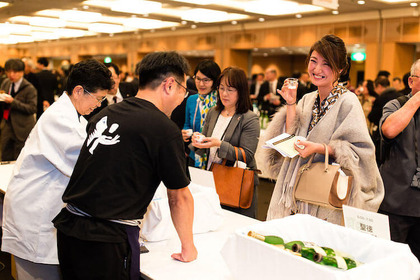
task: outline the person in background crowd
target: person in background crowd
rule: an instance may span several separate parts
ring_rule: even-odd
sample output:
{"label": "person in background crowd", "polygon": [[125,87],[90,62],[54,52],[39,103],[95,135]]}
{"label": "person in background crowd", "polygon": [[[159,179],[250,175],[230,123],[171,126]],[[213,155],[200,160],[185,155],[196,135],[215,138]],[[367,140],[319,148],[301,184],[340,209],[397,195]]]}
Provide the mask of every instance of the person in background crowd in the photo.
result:
{"label": "person in background crowd", "polygon": [[35,115],[37,108],[37,91],[33,85],[24,78],[24,70],[25,66],[22,60],[18,59],[10,59],[6,61],[5,66],[7,77],[0,86],[0,89],[9,94],[0,103],[2,104],[3,118],[0,125],[1,133],[1,151],[2,161],[11,161],[16,160],[20,152],[24,145],[25,141],[35,124]]}
{"label": "person in background crowd", "polygon": [[264,149],[262,162],[266,165],[264,170],[277,180],[268,211],[267,220],[281,218],[296,212],[309,214],[336,224],[342,224],[342,211],[336,210],[298,201],[297,205],[298,209],[294,209],[293,189],[298,169],[309,160],[310,155],[315,154],[313,162],[324,162],[324,156],[325,152],[323,144],[327,145],[329,156],[343,168],[351,171],[353,175],[353,195],[350,199],[349,205],[355,207],[372,211],[377,211],[384,195],[383,184],[377,167],[375,163],[374,147],[365,124],[363,111],[356,95],[338,84],[340,76],[345,75],[348,68],[347,53],[344,41],[335,35],[326,35],[314,44],[311,48],[307,59],[308,69],[312,82],[318,87],[318,91],[306,94],[296,105],[296,89],[289,89],[287,80],[280,91],[286,103],[274,117],[264,135],[263,141],[270,139],[285,132],[307,138],[298,142],[293,146],[300,154],[293,158],[286,158],[273,149]]}
{"label": "person in background crowd", "polygon": [[408,80],[411,75],[409,71],[408,73],[404,74],[402,81],[403,81],[404,87],[400,92],[402,95],[406,95],[410,93],[411,91],[411,87],[410,89]]}
{"label": "person in background crowd", "polygon": [[161,180],[167,188],[168,198],[172,219],[181,242],[181,253],[172,254],[172,258],[185,262],[193,261],[198,257],[192,234],[194,210],[193,198],[188,187],[190,182],[186,175],[186,166],[181,132],[169,118],[173,109],[181,103],[185,95],[186,74],[189,70],[187,60],[176,52],[153,52],[143,58],[139,67],[139,91],[135,98],[128,98],[119,103],[106,107],[88,122],[88,137],[82,147],[78,160],[62,199],[67,205],[53,221],[57,231],[58,256],[64,280],[85,279],[129,279],[136,280],[140,278],[140,265],[139,224]]}
{"label": "person in background crowd", "polygon": [[374,83],[375,87],[375,91],[378,95],[373,104],[371,111],[368,115],[368,119],[371,124],[370,128],[372,139],[375,145],[376,156],[377,164],[380,165],[380,141],[381,139],[379,129],[379,122],[382,116],[382,112],[384,105],[390,101],[399,97],[402,93],[397,92],[394,88],[390,87],[390,81],[382,75],[378,75],[378,77]]}
{"label": "person in background crowd", "polygon": [[372,80],[366,80],[362,82],[362,83],[355,91],[355,92],[358,97],[363,109],[365,116],[368,128],[371,128],[370,123],[367,117],[371,111],[372,109],[373,104],[375,100],[378,95],[374,90],[374,84]]}
{"label": "person in background crowd", "polygon": [[[189,143],[191,140],[191,135],[187,133],[190,128],[194,132],[202,132],[206,116],[209,110],[216,105],[217,99],[216,82],[221,72],[220,67],[213,60],[206,60],[199,62],[194,71],[194,78],[198,92],[198,94],[188,97],[185,112],[185,121],[182,133],[184,142]],[[207,155],[200,156],[191,151],[187,150],[186,152],[189,156],[189,165],[190,165],[200,168],[206,167]]]}
{"label": "person in background crowd", "polygon": [[258,97],[259,104],[261,104],[261,109],[267,111],[269,116],[272,116],[275,112],[277,108],[281,105],[281,96],[275,91],[281,88],[282,85],[278,83],[277,71],[272,68],[268,68],[265,74],[266,80],[261,86],[260,91]]}
{"label": "person in background crowd", "polygon": [[37,90],[38,96],[39,94],[39,84],[38,79],[36,75],[36,66],[32,59],[25,57],[21,59],[23,61],[25,65],[24,74],[24,78],[34,86]]}
{"label": "person in background crowd", "polygon": [[14,167],[13,176],[9,184],[5,198],[2,246],[2,251],[9,252],[15,256],[18,279],[25,279],[50,280],[61,279],[57,253],[56,238],[56,231],[51,221],[60,211],[64,205],[61,198],[71,175],[82,145],[86,138],[86,120],[79,115],[86,115],[99,105],[104,96],[112,86],[111,74],[105,66],[95,60],[87,60],[76,64],[70,74],[67,90],[40,118],[26,141]]}
{"label": "person in background crowd", "polygon": [[91,118],[103,109],[109,105],[121,102],[122,100],[126,98],[135,96],[137,92],[137,89],[135,89],[133,84],[126,82],[121,82],[119,72],[118,66],[113,63],[105,63],[105,66],[111,71],[114,84],[112,88],[108,93],[105,100],[101,104],[101,106],[95,109],[95,110],[85,117],[88,121]]}
{"label": "person in background crowd", "polygon": [[44,57],[40,57],[37,61],[37,67],[40,71],[35,74],[37,78],[38,84],[37,118],[38,119],[42,114],[55,100],[55,96],[57,93],[58,88],[58,84],[57,77],[51,71],[47,69],[49,63],[48,59]]}
{"label": "person in background crowd", "polygon": [[394,77],[392,81],[392,87],[396,89],[397,91],[401,91],[403,88],[403,84],[401,78],[397,77]]}
{"label": "person in background crowd", "polygon": [[420,201],[420,174],[419,155],[420,131],[419,127],[420,123],[420,58],[413,63],[411,70],[411,75],[408,80],[411,93],[406,96],[400,97],[396,100],[389,101],[385,106],[383,110],[383,115],[380,121],[380,129],[381,135],[386,147],[387,153],[383,163],[380,167],[380,171],[385,185],[385,197],[380,207],[380,213],[388,215],[391,235],[391,240],[398,242],[407,243],[415,256],[420,260],[420,207],[418,206]]}
{"label": "person in background crowd", "polygon": [[[196,141],[196,135],[200,133],[195,133],[192,142],[192,146],[199,149],[196,153],[205,152],[209,155],[207,169],[211,169],[212,163],[221,163],[223,159],[227,159],[227,165],[232,167],[236,159],[234,147],[243,148],[245,152],[247,167],[253,170],[257,170],[256,162],[254,156],[257,148],[260,129],[258,116],[250,110],[250,102],[247,78],[243,70],[236,67],[227,67],[221,74],[216,84],[218,85],[218,99],[216,107],[212,108],[207,115],[202,134],[206,136],[201,143]],[[234,208],[225,206],[223,208],[251,217],[256,218],[257,202],[257,194],[256,187],[258,184],[258,177],[255,173],[254,180],[254,195],[251,207],[247,209]],[[244,162],[243,156],[240,152],[238,156],[239,161]]]}
{"label": "person in background crowd", "polygon": [[251,83],[250,90],[250,95],[251,101],[257,100],[258,102],[258,98],[261,86],[264,82],[264,74],[262,73],[257,73],[259,74],[255,74],[255,80]]}
{"label": "person in background crowd", "polygon": [[299,78],[300,83],[306,87],[306,93],[309,93],[317,90],[317,87],[311,82],[310,78],[309,73],[305,72],[302,72],[301,75],[300,80]]}

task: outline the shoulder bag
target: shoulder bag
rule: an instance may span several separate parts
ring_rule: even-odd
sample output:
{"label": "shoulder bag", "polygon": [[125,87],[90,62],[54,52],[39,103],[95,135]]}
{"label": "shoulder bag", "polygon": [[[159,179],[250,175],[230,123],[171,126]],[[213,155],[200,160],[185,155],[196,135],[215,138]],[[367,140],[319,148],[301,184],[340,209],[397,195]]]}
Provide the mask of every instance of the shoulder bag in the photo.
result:
{"label": "shoulder bag", "polygon": [[328,163],[328,149],[326,144],[323,144],[325,148],[325,162],[312,163],[315,155],[314,153],[307,163],[300,168],[295,182],[293,195],[295,208],[297,211],[296,200],[329,208],[341,209],[343,204],[347,204],[349,200],[352,189],[352,177],[349,170],[341,170],[345,173],[339,173],[340,165],[332,165]]}
{"label": "shoulder bag", "polygon": [[[211,168],[215,182],[216,190],[219,196],[221,204],[227,206],[238,208],[248,209],[251,205],[254,192],[254,170],[245,169],[238,167],[238,148],[234,146],[236,157],[236,166],[226,166],[226,160],[225,158],[221,164],[213,163]],[[239,148],[242,153],[245,164],[246,162],[246,156],[243,148]]]}

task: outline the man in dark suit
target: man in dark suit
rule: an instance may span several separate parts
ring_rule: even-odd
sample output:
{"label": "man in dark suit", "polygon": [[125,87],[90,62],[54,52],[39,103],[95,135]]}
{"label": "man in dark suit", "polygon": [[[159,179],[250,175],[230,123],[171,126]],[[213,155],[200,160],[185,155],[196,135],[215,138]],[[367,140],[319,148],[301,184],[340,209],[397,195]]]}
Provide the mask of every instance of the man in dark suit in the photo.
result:
{"label": "man in dark suit", "polygon": [[250,86],[250,95],[251,101],[258,100],[258,97],[260,92],[261,86],[264,82],[264,74],[262,73],[257,73],[259,74],[255,74],[255,79]]}
{"label": "man in dark suit", "polygon": [[16,160],[20,152],[24,145],[25,141],[35,124],[35,115],[37,107],[37,92],[34,86],[27,81],[24,77],[24,70],[25,66],[22,60],[18,59],[10,59],[6,61],[5,67],[7,78],[1,84],[0,89],[9,94],[2,99],[3,117],[1,124],[1,139],[2,161],[9,161]]}
{"label": "man in dark suit", "polygon": [[105,66],[111,71],[114,82],[114,86],[108,93],[105,100],[101,104],[101,106],[97,108],[90,114],[84,117],[88,120],[99,112],[104,108],[109,105],[121,102],[123,99],[137,95],[137,89],[132,83],[126,82],[120,82],[120,78],[119,76],[120,72],[118,66],[113,63],[105,63]]}
{"label": "man in dark suit", "polygon": [[273,68],[269,68],[265,73],[266,81],[261,85],[258,97],[259,104],[261,105],[261,110],[268,111],[268,115],[271,116],[275,113],[276,109],[281,105],[281,96],[277,93],[277,89],[281,89],[282,83],[278,83],[277,75],[277,71]]}
{"label": "man in dark suit", "polygon": [[41,70],[35,74],[38,82],[38,88],[37,86],[38,95],[37,116],[37,120],[42,115],[43,111],[49,107],[55,100],[54,98],[57,92],[58,88],[58,83],[57,78],[51,71],[47,69],[49,63],[48,59],[44,57],[40,57],[37,61],[37,68]]}

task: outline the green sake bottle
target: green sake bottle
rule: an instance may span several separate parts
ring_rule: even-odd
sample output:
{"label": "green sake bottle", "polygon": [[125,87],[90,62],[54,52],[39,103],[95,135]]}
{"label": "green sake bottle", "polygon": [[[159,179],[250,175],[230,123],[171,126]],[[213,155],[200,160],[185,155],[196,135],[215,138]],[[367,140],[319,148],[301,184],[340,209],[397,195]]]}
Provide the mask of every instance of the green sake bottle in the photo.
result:
{"label": "green sake bottle", "polygon": [[323,256],[320,254],[316,253],[313,258],[315,262],[323,265],[335,267],[341,269],[346,270],[354,268],[358,266],[358,263],[354,260],[350,258],[346,257],[342,257],[338,255],[336,256]]}
{"label": "green sake bottle", "polygon": [[257,233],[253,231],[249,231],[248,234],[248,236],[252,237],[265,242],[269,244],[274,245],[281,248],[284,248],[284,241],[281,237],[269,235],[270,236],[265,236]]}

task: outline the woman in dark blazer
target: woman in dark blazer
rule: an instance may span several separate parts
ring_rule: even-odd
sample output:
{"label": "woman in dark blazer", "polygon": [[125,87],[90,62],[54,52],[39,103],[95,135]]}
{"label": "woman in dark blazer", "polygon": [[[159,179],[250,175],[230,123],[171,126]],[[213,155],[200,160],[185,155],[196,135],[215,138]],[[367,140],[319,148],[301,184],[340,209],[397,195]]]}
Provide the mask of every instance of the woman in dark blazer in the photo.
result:
{"label": "woman in dark blazer", "polygon": [[[210,169],[212,163],[221,163],[223,159],[227,159],[227,165],[232,166],[236,159],[234,147],[243,148],[245,152],[247,167],[253,170],[257,170],[256,162],[254,156],[257,147],[260,130],[259,120],[257,115],[250,110],[251,104],[249,94],[247,78],[243,70],[236,67],[227,67],[221,74],[217,81],[218,93],[217,106],[211,109],[206,117],[202,133],[205,137],[201,142],[197,142],[200,133],[196,132],[192,138],[192,146],[198,149],[197,153],[206,153],[208,157],[207,169]],[[252,217],[256,218],[256,212],[257,192],[254,188],[254,196],[250,209],[242,209],[223,206],[223,208]],[[258,186],[258,177],[255,173],[254,180],[254,186]],[[245,162],[241,153],[239,153],[239,161]]]}

